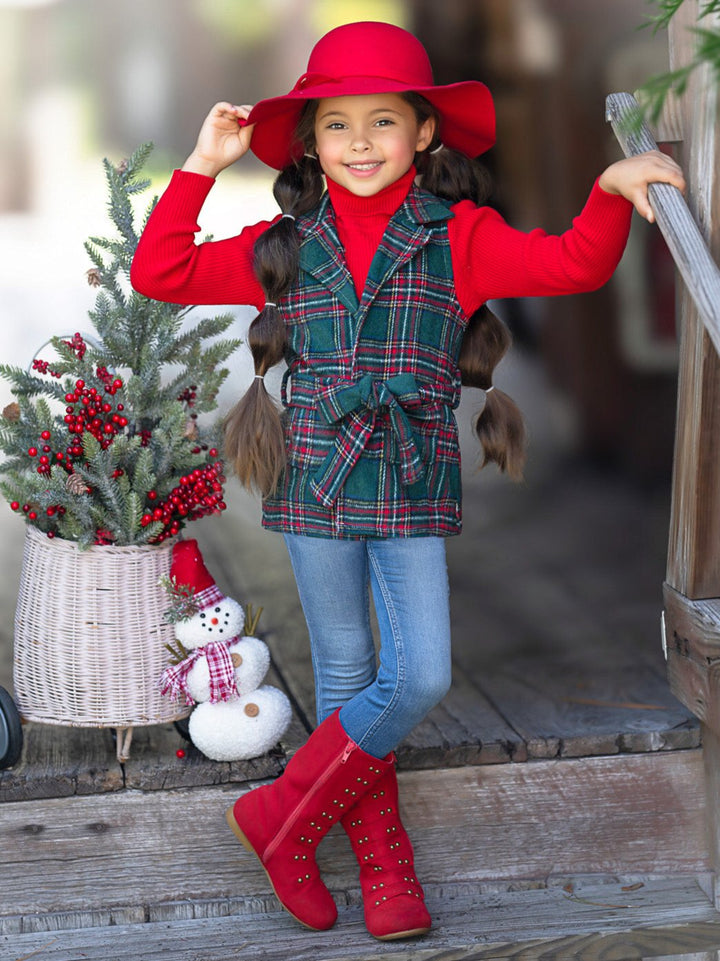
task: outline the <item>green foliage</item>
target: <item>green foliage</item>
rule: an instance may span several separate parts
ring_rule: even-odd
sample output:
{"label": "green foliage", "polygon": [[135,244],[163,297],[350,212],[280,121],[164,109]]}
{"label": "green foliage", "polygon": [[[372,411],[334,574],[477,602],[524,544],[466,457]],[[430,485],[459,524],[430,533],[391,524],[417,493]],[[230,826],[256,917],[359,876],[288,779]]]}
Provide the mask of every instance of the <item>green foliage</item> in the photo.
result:
{"label": "green foliage", "polygon": [[94,309],[88,313],[94,333],[51,338],[52,359],[33,358],[29,370],[0,364],[0,376],[10,383],[14,399],[0,418],[0,448],[6,456],[0,467],[0,490],[18,513],[50,537],[59,536],[81,545],[156,543],[179,532],[187,522],[224,509],[222,464],[218,459],[219,425],[200,418],[216,409],[216,396],[228,372],[223,365],[241,341],[223,337],[234,319],[229,315],[194,320],[188,307],[154,301],[135,292],[129,285],[129,272],[141,230],[132,201],[150,185],[139,173],[152,151],[148,143],[116,167],[105,159],[109,217],[115,229],[114,237],[91,237],[84,245],[93,266],[88,272],[89,283],[98,289]]}
{"label": "green foliage", "polygon": [[[657,121],[669,96],[674,95],[681,96],[685,91],[690,78],[697,68],[706,65],[711,69],[716,83],[720,82],[720,30],[716,27],[711,28],[697,27],[692,30],[697,39],[694,54],[689,63],[678,69],[654,76],[639,89],[638,94],[646,116],[653,122]],[[654,32],[668,27],[671,21],[685,0],[649,0],[658,12],[649,18],[644,26],[651,26]],[[701,0],[699,11],[699,21],[720,11],[720,0]]]}
{"label": "green foliage", "polygon": [[[170,605],[165,612],[165,622],[172,624],[190,619],[200,610],[196,597],[194,585],[180,584],[174,576],[164,576],[160,578],[160,583],[169,595]],[[188,655],[185,653],[181,659]]]}

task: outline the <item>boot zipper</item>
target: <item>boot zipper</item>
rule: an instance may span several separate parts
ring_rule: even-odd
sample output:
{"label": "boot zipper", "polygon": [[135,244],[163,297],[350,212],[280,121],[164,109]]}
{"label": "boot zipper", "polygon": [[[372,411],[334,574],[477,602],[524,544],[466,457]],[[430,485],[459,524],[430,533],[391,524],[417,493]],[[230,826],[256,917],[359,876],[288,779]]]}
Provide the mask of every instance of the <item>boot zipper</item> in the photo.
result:
{"label": "boot zipper", "polygon": [[293,825],[296,818],[310,797],[318,791],[331,776],[340,765],[345,764],[357,746],[353,740],[349,739],[341,756],[335,759],[296,804],[286,819],[282,827],[268,845],[263,854],[263,862],[268,861],[279,845],[283,841]]}

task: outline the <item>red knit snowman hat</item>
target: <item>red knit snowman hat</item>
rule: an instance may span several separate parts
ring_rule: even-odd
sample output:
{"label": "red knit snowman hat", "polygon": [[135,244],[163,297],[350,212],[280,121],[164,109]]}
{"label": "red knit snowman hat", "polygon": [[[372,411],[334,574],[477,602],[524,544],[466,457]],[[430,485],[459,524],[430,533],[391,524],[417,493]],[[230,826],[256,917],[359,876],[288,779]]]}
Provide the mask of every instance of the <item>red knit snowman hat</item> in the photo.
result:
{"label": "red knit snowman hat", "polygon": [[178,541],[173,547],[170,577],[178,585],[186,585],[192,588],[194,592],[194,598],[199,610],[203,610],[226,599],[221,592],[207,569],[196,539]]}

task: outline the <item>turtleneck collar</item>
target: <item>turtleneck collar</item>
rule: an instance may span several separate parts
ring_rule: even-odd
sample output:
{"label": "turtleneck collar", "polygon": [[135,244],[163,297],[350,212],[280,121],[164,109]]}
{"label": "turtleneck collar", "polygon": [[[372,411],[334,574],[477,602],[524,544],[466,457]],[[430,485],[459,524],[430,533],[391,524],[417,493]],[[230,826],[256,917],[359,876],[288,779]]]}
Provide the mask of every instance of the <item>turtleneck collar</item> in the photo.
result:
{"label": "turtleneck collar", "polygon": [[338,215],[356,217],[360,216],[375,217],[381,215],[392,216],[397,210],[405,199],[416,176],[416,169],[413,165],[403,176],[374,195],[367,197],[357,195],[330,179],[326,177],[327,189],[332,205]]}

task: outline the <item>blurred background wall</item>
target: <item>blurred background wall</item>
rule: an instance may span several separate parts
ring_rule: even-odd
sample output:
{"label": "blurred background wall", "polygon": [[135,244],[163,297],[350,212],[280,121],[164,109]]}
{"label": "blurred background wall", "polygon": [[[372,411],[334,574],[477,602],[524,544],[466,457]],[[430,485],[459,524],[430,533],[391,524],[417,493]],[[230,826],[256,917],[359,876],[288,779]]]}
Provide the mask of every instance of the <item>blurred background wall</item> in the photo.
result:
{"label": "blurred background wall", "polygon": [[[85,314],[94,299],[83,278],[88,265],[81,243],[89,235],[106,233],[101,157],[119,160],[141,142],[155,142],[151,174],[157,192],[191,149],[199,126],[210,105],[221,98],[244,103],[286,91],[304,69],[310,46],[329,27],[356,19],[384,19],[412,29],[428,47],[438,83],[477,77],[487,82],[496,96],[499,144],[486,157],[498,183],[494,201],[515,226],[562,231],[580,209],[596,175],[619,154],[604,118],[604,97],[610,90],[632,89],[667,65],[666,37],[638,29],[649,12],[644,0],[351,0],[0,0],[0,325],[4,333],[1,359],[24,365],[48,336],[86,328]],[[621,470],[644,483],[667,482],[672,447],[676,354],[674,341],[672,272],[658,234],[637,222],[622,267],[605,290],[582,297],[496,305],[516,336],[517,349],[563,410],[558,422],[580,455]],[[248,157],[237,170],[224,172],[222,194],[212,195],[202,224],[219,237],[274,211],[268,171]],[[252,315],[236,307],[240,334]]]}

